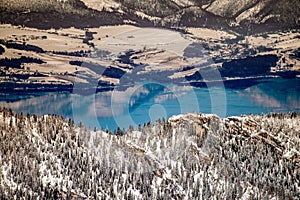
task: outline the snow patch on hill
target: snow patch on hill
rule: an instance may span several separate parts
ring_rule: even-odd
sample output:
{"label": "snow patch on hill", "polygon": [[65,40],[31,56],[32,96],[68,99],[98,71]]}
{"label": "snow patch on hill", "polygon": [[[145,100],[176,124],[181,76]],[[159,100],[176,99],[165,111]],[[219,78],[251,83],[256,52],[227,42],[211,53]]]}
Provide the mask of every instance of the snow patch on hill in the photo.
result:
{"label": "snow patch on hill", "polygon": [[111,0],[82,0],[80,1],[84,2],[87,7],[100,11],[104,10],[109,11],[118,10],[120,8],[121,4],[116,2],[117,1]]}

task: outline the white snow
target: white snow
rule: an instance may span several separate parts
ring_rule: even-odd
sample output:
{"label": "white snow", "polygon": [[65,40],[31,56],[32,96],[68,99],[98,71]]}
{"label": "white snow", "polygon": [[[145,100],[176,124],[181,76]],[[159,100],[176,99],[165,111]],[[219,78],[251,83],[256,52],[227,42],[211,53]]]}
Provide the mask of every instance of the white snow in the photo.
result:
{"label": "white snow", "polygon": [[241,200],[246,200],[251,199],[251,196],[253,193],[252,187],[249,186],[249,188],[248,186],[246,191],[241,198]]}
{"label": "white snow", "polygon": [[300,152],[293,148],[293,149],[290,150],[285,152],[283,155],[283,158],[289,159],[293,157],[295,155],[296,155],[300,156]]}
{"label": "white snow", "polygon": [[158,17],[155,17],[151,16],[139,11],[137,11],[134,13],[143,19],[146,18],[144,19],[148,19],[152,21],[156,21],[157,20],[158,21],[162,19]]}
{"label": "white snow", "polygon": [[195,174],[193,178],[194,178],[194,182],[198,182],[201,176],[202,178],[204,174],[204,171],[202,171],[200,172],[196,174]]}
{"label": "white snow", "polygon": [[170,0],[176,3],[178,5],[184,7],[194,5],[194,3],[188,0]]}
{"label": "white snow", "polygon": [[117,1],[111,0],[82,0],[80,1],[84,2],[87,7],[97,10],[102,11],[104,9],[108,11],[113,11],[113,9],[119,9],[120,5],[121,7],[120,3],[115,2]]}

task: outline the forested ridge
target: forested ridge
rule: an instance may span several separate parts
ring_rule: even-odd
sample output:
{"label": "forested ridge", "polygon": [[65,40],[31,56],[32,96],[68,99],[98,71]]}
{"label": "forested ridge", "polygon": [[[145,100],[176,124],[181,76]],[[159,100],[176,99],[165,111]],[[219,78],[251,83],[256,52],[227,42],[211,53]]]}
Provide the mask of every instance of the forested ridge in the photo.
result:
{"label": "forested ridge", "polygon": [[79,28],[96,27],[106,25],[116,25],[130,23],[140,26],[149,26],[174,28],[193,27],[207,27],[219,29],[231,29],[244,34],[278,30],[287,30],[293,28],[299,28],[299,4],[297,0],[249,0],[237,1],[229,0],[225,1],[221,0],[185,0],[114,0],[107,0],[103,1],[89,0],[22,0],[7,0],[0,3],[0,22],[42,29],[69,27],[75,26]]}
{"label": "forested ridge", "polygon": [[107,130],[89,130],[81,124],[75,125],[71,120],[55,115],[39,116],[21,113],[15,113],[7,109],[0,109],[0,199],[131,199],[271,199],[297,199],[300,195],[300,153],[300,115],[296,113],[284,114],[252,115],[222,119],[214,115],[207,115],[199,113],[186,114],[172,117],[168,120],[164,119],[135,128],[131,127],[127,130],[119,130],[113,133]]}

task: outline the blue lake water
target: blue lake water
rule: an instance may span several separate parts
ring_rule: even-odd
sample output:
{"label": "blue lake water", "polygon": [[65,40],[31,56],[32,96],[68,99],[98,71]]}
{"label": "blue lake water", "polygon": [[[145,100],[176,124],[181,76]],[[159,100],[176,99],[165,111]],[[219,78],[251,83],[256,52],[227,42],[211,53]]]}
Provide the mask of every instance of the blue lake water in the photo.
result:
{"label": "blue lake water", "polygon": [[0,94],[0,107],[4,107],[11,108],[13,111],[40,115],[47,114],[59,114],[72,119],[77,123],[81,122],[91,128],[95,127],[114,130],[119,126],[126,129],[131,125],[137,126],[163,117],[168,118],[173,115],[190,112],[214,113],[222,117],[252,113],[257,114],[273,112],[289,112],[293,111],[300,112],[300,79],[270,79],[262,81],[257,85],[243,89],[232,89],[220,87],[202,88],[197,88],[155,83],[143,83],[127,89],[123,91],[104,92],[90,95],[84,95],[65,93],[54,93],[54,92],[34,94]]}

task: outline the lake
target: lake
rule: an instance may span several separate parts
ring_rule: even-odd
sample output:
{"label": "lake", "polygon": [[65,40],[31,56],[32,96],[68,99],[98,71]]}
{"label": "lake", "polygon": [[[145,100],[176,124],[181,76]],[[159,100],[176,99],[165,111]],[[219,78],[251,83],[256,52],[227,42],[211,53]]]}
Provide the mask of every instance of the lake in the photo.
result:
{"label": "lake", "polygon": [[11,108],[13,111],[40,115],[49,114],[58,114],[72,119],[77,123],[81,122],[91,128],[95,127],[105,129],[115,130],[118,126],[126,129],[131,125],[136,127],[149,121],[153,122],[159,118],[168,118],[173,115],[190,112],[214,113],[221,117],[234,116],[251,113],[258,114],[273,112],[289,112],[293,111],[300,112],[300,79],[266,79],[253,86],[243,89],[236,89],[220,87],[198,88],[187,86],[180,86],[173,84],[164,84],[153,82],[145,82],[128,88],[124,91],[116,91],[104,92],[88,95],[72,94],[65,92],[52,92],[33,94],[0,94],[0,107]]}

